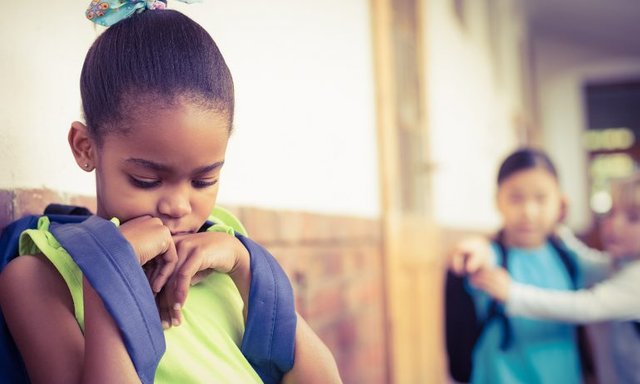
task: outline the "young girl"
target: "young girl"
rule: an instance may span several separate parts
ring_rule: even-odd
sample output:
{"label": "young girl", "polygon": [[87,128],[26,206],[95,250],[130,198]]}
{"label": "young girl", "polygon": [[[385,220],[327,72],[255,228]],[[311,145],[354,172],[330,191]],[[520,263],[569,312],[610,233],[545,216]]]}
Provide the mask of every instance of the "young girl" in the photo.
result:
{"label": "young girl", "polygon": [[[93,1],[86,16],[112,26],[97,38],[87,54],[81,74],[81,93],[86,123],[74,122],[67,136],[77,163],[85,172],[96,172],[97,215],[107,220],[117,218],[122,223],[118,229],[136,254],[134,269],[143,266],[158,301],[167,347],[155,375],[156,382],[177,383],[213,382],[246,383],[262,381],[240,351],[252,279],[249,252],[242,241],[228,231],[200,231],[214,207],[234,113],[234,95],[231,74],[214,41],[202,27],[179,12],[168,10],[158,1]],[[20,249],[28,254],[15,258],[0,274],[0,305],[8,326],[23,359],[32,383],[111,383],[140,382],[134,363],[127,350],[128,344],[98,292],[86,276],[74,272],[78,269],[50,232],[48,220],[41,220],[38,228],[23,235]],[[283,379],[287,382],[340,382],[334,359],[326,347],[298,315],[295,331],[295,364]],[[126,259],[114,268],[126,268]]]}
{"label": "young girl", "polygon": [[[507,257],[509,270],[515,280],[541,287],[567,291],[573,288],[573,281],[556,248],[547,240],[563,212],[563,197],[560,191],[554,166],[544,153],[531,149],[521,149],[508,156],[499,169],[498,178],[497,207],[503,219],[503,228],[497,239],[505,248],[504,255],[498,242],[493,243],[490,257],[492,264],[500,264],[503,257]],[[476,383],[581,383],[581,370],[574,327],[562,323],[503,317],[501,321],[490,320],[485,325],[474,347],[472,358],[473,367],[470,382]],[[469,287],[480,322],[485,321],[496,308],[491,309],[491,298],[482,292]],[[462,258],[455,257],[452,263],[455,270],[463,271]],[[510,337],[505,336],[510,329]]]}
{"label": "young girl", "polygon": [[[603,243],[610,256],[616,261],[618,270],[610,278],[599,283],[592,288],[571,292],[548,290],[523,284],[512,279],[507,272],[499,268],[488,268],[482,269],[472,277],[473,284],[505,304],[506,311],[511,315],[575,323],[587,323],[613,320],[610,339],[613,363],[619,380],[625,383],[640,383],[640,322],[640,240],[640,175],[636,175],[613,184],[613,207],[603,222],[602,231]],[[571,233],[565,233],[562,237],[569,246],[576,249],[578,254],[592,253],[592,250],[581,248]],[[604,271],[609,270],[603,265]]]}

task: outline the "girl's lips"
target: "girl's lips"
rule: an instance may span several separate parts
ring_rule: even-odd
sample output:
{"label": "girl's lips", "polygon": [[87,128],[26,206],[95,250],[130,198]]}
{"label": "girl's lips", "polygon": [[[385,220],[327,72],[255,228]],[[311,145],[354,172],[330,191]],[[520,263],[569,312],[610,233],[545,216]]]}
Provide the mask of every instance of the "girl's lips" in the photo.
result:
{"label": "girl's lips", "polygon": [[195,232],[190,230],[186,230],[184,231],[171,231],[171,235],[173,236],[182,235],[191,234]]}

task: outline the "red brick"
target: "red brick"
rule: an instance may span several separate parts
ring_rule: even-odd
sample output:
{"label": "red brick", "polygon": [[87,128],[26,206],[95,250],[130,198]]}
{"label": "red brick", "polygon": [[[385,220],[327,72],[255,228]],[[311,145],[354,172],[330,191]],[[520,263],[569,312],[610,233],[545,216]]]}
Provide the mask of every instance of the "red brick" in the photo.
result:
{"label": "red brick", "polygon": [[280,240],[285,244],[294,245],[302,243],[304,241],[303,232],[303,222],[305,214],[298,212],[283,211],[279,213],[278,223]]}
{"label": "red brick", "polygon": [[353,310],[357,310],[362,307],[381,306],[384,301],[384,295],[382,279],[379,276],[372,275],[353,280],[349,285],[348,290],[346,293],[349,308]]}
{"label": "red brick", "polygon": [[0,190],[0,231],[7,225],[14,220],[14,195],[13,191],[5,190]]}
{"label": "red brick", "polygon": [[248,207],[240,209],[243,220],[243,223],[252,239],[265,246],[278,242],[279,238],[278,227],[278,216],[276,212],[258,208]]}
{"label": "red brick", "polygon": [[59,194],[53,191],[46,189],[16,189],[15,194],[14,217],[18,218],[30,214],[41,214],[49,203],[66,203],[66,200]]}
{"label": "red brick", "polygon": [[307,303],[306,302],[308,316],[317,318],[318,319],[325,319],[340,316],[344,308],[346,300],[344,291],[342,285],[337,282],[331,282],[333,283],[324,284],[320,287],[310,287],[310,290]]}

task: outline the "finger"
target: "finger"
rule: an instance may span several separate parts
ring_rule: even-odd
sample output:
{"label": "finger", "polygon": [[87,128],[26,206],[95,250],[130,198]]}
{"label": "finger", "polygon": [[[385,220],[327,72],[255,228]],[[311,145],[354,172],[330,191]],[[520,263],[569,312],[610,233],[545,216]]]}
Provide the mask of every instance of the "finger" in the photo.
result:
{"label": "finger", "polygon": [[178,326],[182,324],[183,318],[182,311],[182,307],[176,304],[173,304],[173,306],[170,310],[171,322],[172,326]]}
{"label": "finger", "polygon": [[175,292],[174,297],[175,301],[174,303],[182,306],[186,300],[187,294],[193,278],[202,268],[202,258],[197,254],[195,250],[192,250],[182,264],[176,271],[173,277],[175,280],[175,287],[174,285]]}
{"label": "finger", "polygon": [[475,275],[470,278],[470,280],[471,284],[477,289],[483,290],[483,291],[487,289],[488,286],[487,281],[483,276],[479,275]]}
{"label": "finger", "polygon": [[151,263],[148,263],[144,265],[143,264],[142,268],[145,275],[150,285],[153,280],[153,270],[154,268],[149,264]]}
{"label": "finger", "polygon": [[474,274],[481,270],[484,266],[484,261],[485,257],[482,256],[477,253],[469,253],[467,257],[466,262],[464,268],[465,273],[470,274]]}
{"label": "finger", "polygon": [[159,292],[162,288],[167,282],[169,278],[174,271],[178,260],[178,257],[174,242],[169,240],[167,248],[161,256],[163,262],[162,262],[156,276],[153,281],[152,288],[154,292]]}
{"label": "finger", "polygon": [[213,271],[209,269],[205,269],[196,273],[192,278],[190,284],[192,286],[196,285],[199,283],[212,273]]}
{"label": "finger", "polygon": [[464,267],[466,256],[463,251],[455,250],[450,259],[450,268],[454,273],[458,275],[462,275],[464,272]]}
{"label": "finger", "polygon": [[161,291],[156,297],[156,301],[162,326],[163,329],[167,329],[171,327],[171,314],[169,309],[167,305],[167,298],[166,291]]}

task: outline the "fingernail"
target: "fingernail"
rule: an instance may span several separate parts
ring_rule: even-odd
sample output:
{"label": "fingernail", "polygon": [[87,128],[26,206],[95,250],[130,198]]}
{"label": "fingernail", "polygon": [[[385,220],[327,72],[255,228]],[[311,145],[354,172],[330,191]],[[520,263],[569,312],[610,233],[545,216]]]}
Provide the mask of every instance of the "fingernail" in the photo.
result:
{"label": "fingernail", "polygon": [[180,324],[180,320],[177,318],[173,318],[172,321],[172,325],[175,326],[179,326]]}
{"label": "fingernail", "polygon": [[173,306],[173,310],[180,311],[181,309],[182,308],[180,303],[175,303]]}
{"label": "fingernail", "polygon": [[163,329],[167,329],[170,328],[170,325],[168,321],[164,320],[161,322],[162,326]]}

